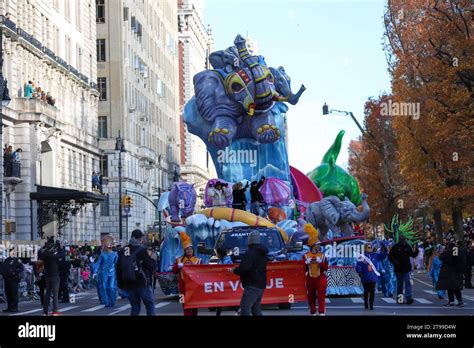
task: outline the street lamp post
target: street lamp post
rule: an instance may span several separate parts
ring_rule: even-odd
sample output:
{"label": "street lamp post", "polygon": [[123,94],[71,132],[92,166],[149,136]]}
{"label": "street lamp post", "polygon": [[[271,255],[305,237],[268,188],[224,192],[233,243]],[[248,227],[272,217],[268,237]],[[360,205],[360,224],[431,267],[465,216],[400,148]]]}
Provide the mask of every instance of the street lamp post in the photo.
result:
{"label": "street lamp post", "polygon": [[[7,84],[7,80],[4,78],[3,73],[3,26],[4,18],[2,15],[0,18],[1,23],[0,24],[0,96],[2,96],[2,102],[0,106],[0,147],[4,148],[3,147],[3,107],[5,107],[9,104],[11,100],[9,96],[9,92]],[[3,231],[3,167],[4,166],[3,159],[3,154],[0,157],[0,168],[2,168],[2,171],[0,183],[0,242],[2,241]]]}
{"label": "street lamp post", "polygon": [[[161,188],[162,184],[161,180],[161,163],[162,155],[160,154],[158,158],[159,172],[158,171],[159,177],[158,198],[158,203],[161,197]],[[161,223],[162,225],[162,218],[161,211],[158,211],[159,231],[159,237],[161,242],[162,234],[162,228]]]}
{"label": "street lamp post", "polygon": [[123,236],[123,223],[122,208],[123,210],[122,201],[122,168],[121,153],[125,151],[124,144],[119,131],[118,133],[118,137],[116,139],[115,150],[118,151],[119,158],[118,161],[118,165],[119,187],[119,239],[122,240]]}
{"label": "street lamp post", "polygon": [[[362,134],[365,134],[366,132],[362,127],[355,117],[352,112],[348,111],[335,110],[333,109],[330,110],[327,104],[325,103],[322,108],[323,112],[323,115],[334,114],[340,114],[348,116],[350,116],[360,130]],[[371,136],[373,135],[369,133],[370,137]]]}

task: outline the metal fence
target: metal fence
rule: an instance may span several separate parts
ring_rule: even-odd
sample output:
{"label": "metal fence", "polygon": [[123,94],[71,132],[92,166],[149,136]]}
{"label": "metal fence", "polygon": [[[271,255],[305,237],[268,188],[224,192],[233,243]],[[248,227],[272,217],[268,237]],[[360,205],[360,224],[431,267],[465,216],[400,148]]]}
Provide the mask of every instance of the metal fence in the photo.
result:
{"label": "metal fence", "polygon": [[[18,287],[18,293],[19,301],[29,301],[40,300],[38,293],[36,283],[35,285],[36,279],[34,273],[24,271],[20,276]],[[5,285],[5,281],[3,277],[4,276],[0,276],[0,303],[6,303]]]}

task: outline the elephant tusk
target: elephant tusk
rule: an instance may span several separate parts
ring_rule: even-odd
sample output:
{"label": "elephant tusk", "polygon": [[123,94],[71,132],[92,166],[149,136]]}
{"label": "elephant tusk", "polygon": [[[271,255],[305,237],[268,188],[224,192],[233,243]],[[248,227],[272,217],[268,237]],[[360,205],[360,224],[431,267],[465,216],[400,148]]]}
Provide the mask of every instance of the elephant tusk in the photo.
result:
{"label": "elephant tusk", "polygon": [[252,103],[253,104],[250,104],[248,112],[247,111],[248,116],[252,117],[254,115],[255,111],[256,105]]}

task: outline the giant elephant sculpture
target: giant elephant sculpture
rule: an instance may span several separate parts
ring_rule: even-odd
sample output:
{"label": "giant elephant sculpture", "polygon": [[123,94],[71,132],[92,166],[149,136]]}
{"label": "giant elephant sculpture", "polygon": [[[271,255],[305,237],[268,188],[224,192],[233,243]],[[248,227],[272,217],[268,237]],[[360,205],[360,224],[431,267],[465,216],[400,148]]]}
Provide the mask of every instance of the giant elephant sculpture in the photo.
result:
{"label": "giant elephant sculpture", "polygon": [[196,202],[196,192],[193,185],[185,182],[175,182],[170,192],[168,198],[171,214],[171,221],[176,222],[181,222],[181,218],[186,218],[190,216],[194,213]]}
{"label": "giant elephant sculpture", "polygon": [[321,239],[325,239],[329,229],[333,232],[334,236],[340,236],[341,234],[345,237],[353,235],[353,230],[351,224],[364,221],[368,219],[370,213],[370,209],[367,200],[368,196],[364,194],[361,195],[362,200],[361,204],[363,209],[360,212],[355,205],[346,197],[342,201],[336,196],[332,196],[326,197],[319,201],[310,204],[306,212],[306,220],[314,226],[319,229],[320,233]]}
{"label": "giant elephant sculpture", "polygon": [[[276,102],[288,102],[295,105],[306,88],[302,85],[296,94],[291,93],[291,80],[281,66],[277,69],[267,67],[263,56],[252,56],[246,48],[246,40],[238,34],[234,42],[235,46],[222,51],[213,52],[208,59],[215,70],[206,70],[196,74],[193,80],[195,92],[195,96],[189,103],[196,103],[199,115],[197,119],[186,112],[189,108],[185,109],[184,120],[188,125],[191,132],[201,137],[206,144],[220,148],[224,148],[228,146],[235,140],[242,138],[251,138],[263,144],[273,143],[280,139],[281,133],[277,126],[273,115],[270,111],[274,106]],[[193,130],[199,128],[199,132]]]}

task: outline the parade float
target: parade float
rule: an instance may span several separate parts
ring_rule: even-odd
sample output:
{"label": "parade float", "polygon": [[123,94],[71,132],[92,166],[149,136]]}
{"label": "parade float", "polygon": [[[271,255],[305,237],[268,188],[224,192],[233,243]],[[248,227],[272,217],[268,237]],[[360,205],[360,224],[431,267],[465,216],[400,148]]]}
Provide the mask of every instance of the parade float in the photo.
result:
{"label": "parade float", "polygon": [[[216,168],[218,178],[211,180],[206,187],[204,199],[207,209],[195,213],[196,193],[191,184],[175,183],[171,191],[162,196],[158,205],[167,222],[160,253],[160,285],[166,295],[178,294],[176,276],[170,273],[173,263],[183,252],[180,240],[180,233],[187,233],[193,245],[213,249],[221,231],[243,226],[260,226],[278,229],[287,245],[295,245],[301,242],[305,245],[301,251],[290,253],[289,260],[299,261],[307,250],[303,226],[308,222],[318,229],[330,263],[328,274],[328,295],[351,295],[363,293],[360,281],[354,270],[355,252],[364,242],[362,235],[354,235],[353,224],[367,220],[369,213],[366,195],[361,195],[356,180],[335,163],[339,152],[344,131],[341,131],[317,168],[307,175],[290,165],[286,140],[288,103],[295,106],[305,89],[303,84],[296,94],[292,92],[290,78],[283,67],[268,67],[263,56],[253,56],[247,51],[245,39],[238,34],[232,47],[211,54],[209,58],[212,68],[196,74],[194,80],[195,95],[184,107],[184,118],[188,131],[197,136],[205,143]],[[208,196],[208,189],[218,182],[228,190],[233,184],[254,182],[266,178],[259,190],[268,206],[264,217],[242,210],[232,209],[232,194],[226,193],[225,207],[212,207],[212,201]],[[209,261],[209,255],[198,254],[205,264]],[[250,195],[247,189],[247,201],[250,202]],[[357,205],[362,205],[362,210],[357,209]]]}

